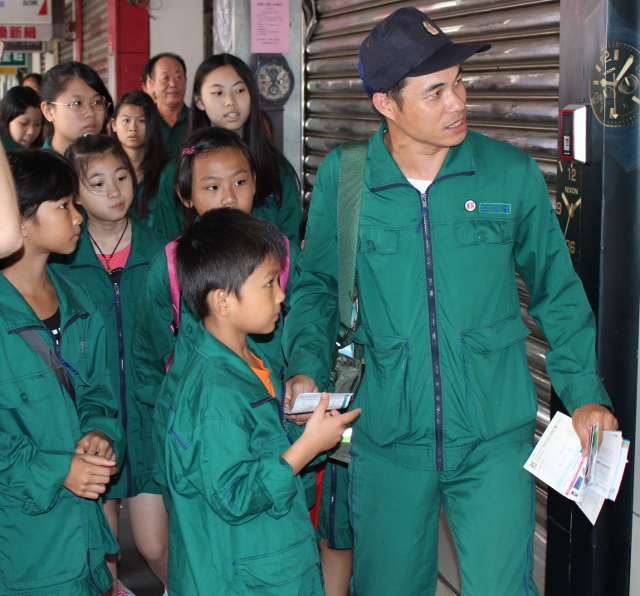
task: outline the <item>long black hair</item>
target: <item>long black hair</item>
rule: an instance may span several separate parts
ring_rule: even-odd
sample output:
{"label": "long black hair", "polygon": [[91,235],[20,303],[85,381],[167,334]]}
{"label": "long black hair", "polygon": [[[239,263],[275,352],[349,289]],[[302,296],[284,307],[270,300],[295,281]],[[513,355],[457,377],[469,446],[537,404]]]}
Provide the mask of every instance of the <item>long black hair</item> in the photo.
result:
{"label": "long black hair", "polygon": [[189,121],[189,131],[194,132],[202,128],[212,126],[205,111],[199,109],[196,105],[196,99],[200,97],[203,83],[208,74],[220,67],[229,65],[233,67],[248,89],[250,100],[250,114],[243,127],[243,139],[249,148],[254,159],[259,173],[257,184],[257,192],[253,207],[260,207],[267,203],[272,193],[279,209],[283,198],[283,186],[280,173],[280,167],[299,184],[295,171],[284,155],[279,151],[270,138],[263,121],[258,92],[258,88],[249,66],[239,58],[230,54],[223,53],[210,56],[201,63],[197,70],[195,75]]}
{"label": "long black hair", "polygon": [[113,113],[113,101],[109,92],[101,78],[92,68],[85,64],[74,61],[69,61],[54,66],[46,72],[43,78],[41,90],[40,94],[44,102],[54,102],[66,89],[71,80],[78,77],[98,94],[105,98],[109,105],[105,113],[103,128],[100,132],[104,133]]}
{"label": "long black hair", "polygon": [[[144,184],[140,201],[136,203],[136,210],[139,217],[144,220],[149,214],[149,203],[156,194],[159,187],[162,171],[171,158],[162,134],[159,113],[157,107],[149,95],[141,91],[130,91],[121,96],[113,112],[113,120],[117,119],[119,113],[123,105],[132,105],[142,107],[144,111],[145,121],[144,157],[141,165]],[[116,133],[112,130],[111,135],[117,137]]]}

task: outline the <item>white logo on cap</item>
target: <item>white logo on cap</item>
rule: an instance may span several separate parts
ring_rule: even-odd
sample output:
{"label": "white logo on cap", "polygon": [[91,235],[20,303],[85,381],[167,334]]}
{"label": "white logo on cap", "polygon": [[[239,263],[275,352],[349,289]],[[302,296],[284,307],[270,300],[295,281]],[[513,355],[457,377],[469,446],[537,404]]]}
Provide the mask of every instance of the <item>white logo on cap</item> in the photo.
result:
{"label": "white logo on cap", "polygon": [[440,34],[440,32],[432,25],[426,21],[422,21],[424,22],[422,23],[425,28],[430,34],[435,36]]}
{"label": "white logo on cap", "polygon": [[466,210],[470,212],[475,210],[476,209],[476,205],[475,201],[471,200],[467,200],[464,205]]}

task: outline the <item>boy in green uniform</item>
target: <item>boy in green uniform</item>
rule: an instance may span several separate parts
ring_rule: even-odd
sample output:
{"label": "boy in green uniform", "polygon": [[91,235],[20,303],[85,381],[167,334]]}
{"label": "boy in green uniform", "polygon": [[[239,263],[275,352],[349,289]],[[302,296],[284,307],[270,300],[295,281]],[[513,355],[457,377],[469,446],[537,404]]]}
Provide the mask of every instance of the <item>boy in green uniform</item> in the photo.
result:
{"label": "boy in green uniform", "polygon": [[247,335],[271,333],[277,323],[284,296],[277,279],[286,253],[282,234],[271,224],[232,208],[209,211],[179,239],[176,254],[178,276],[185,300],[201,320],[189,356],[180,353],[182,343],[178,341],[174,366],[181,365],[183,373],[176,383],[174,375],[168,376],[161,393],[170,395],[172,406],[167,418],[156,417],[159,461],[171,498],[169,589],[173,596],[210,593],[243,594],[251,590],[280,596],[324,593],[316,542],[298,472],[320,453],[337,444],[347,424],[359,415],[359,409],[345,414],[325,411],[329,397],[325,395],[296,442],[289,432],[299,433],[301,426],[288,427],[283,411],[283,383],[261,358],[267,359]]}

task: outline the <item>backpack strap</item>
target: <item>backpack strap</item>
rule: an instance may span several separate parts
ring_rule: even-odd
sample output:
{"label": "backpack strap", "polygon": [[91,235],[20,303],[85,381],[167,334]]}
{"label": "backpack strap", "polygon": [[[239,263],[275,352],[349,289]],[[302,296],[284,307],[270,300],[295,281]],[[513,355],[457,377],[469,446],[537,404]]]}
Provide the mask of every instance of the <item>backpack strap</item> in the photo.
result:
{"label": "backpack strap", "polygon": [[283,238],[285,242],[286,250],[286,257],[285,261],[280,270],[279,281],[282,291],[286,293],[288,283],[290,274],[290,241],[288,237],[283,234]]}
{"label": "backpack strap", "polygon": [[167,261],[168,273],[172,302],[173,316],[173,320],[171,324],[171,329],[175,336],[180,325],[180,300],[181,292],[176,269],[176,253],[177,241],[175,240],[166,245],[165,250]]}
{"label": "backpack strap", "polygon": [[68,393],[75,406],[76,400],[76,392],[71,379],[69,372],[36,330],[32,329],[27,329],[18,332],[22,337],[41,357],[55,375],[60,385]]}
{"label": "backpack strap", "polygon": [[[177,240],[174,240],[167,244],[165,248],[171,297],[172,301],[173,319],[170,327],[173,334],[177,335],[180,324],[180,303],[181,291],[178,279],[176,265],[176,256]],[[172,351],[168,358],[166,365],[166,372],[168,372],[172,365],[174,357],[174,351]]]}
{"label": "backpack strap", "polygon": [[355,333],[355,329],[352,325],[352,307],[355,297],[355,280],[359,222],[364,184],[364,176],[368,147],[368,139],[345,143],[342,147],[338,185],[337,210],[338,268],[338,300],[340,319],[339,344],[344,345],[351,343],[352,338]]}

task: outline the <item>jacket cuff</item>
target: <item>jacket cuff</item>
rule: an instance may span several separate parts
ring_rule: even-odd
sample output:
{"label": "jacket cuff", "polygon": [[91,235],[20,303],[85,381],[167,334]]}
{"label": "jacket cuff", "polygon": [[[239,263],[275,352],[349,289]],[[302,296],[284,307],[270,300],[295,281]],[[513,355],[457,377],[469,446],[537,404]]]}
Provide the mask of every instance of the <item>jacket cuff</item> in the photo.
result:
{"label": "jacket cuff", "polygon": [[327,370],[320,359],[312,355],[306,354],[301,355],[293,354],[290,358],[286,371],[285,378],[289,379],[298,374],[302,374],[311,378],[316,384],[321,391],[326,391],[329,385],[329,381],[330,371]]}
{"label": "jacket cuff", "polygon": [[[29,474],[29,490],[36,509],[35,513],[42,513],[51,509],[54,504],[66,478],[69,473],[71,461],[73,457],[73,453],[51,452],[45,452],[39,451],[30,463]],[[29,513],[27,507],[25,511]]]}
{"label": "jacket cuff", "polygon": [[599,404],[611,408],[613,411],[611,401],[600,379],[595,375],[588,375],[578,378],[565,386],[560,395],[561,400],[565,406],[570,415],[579,407],[590,404]]}

